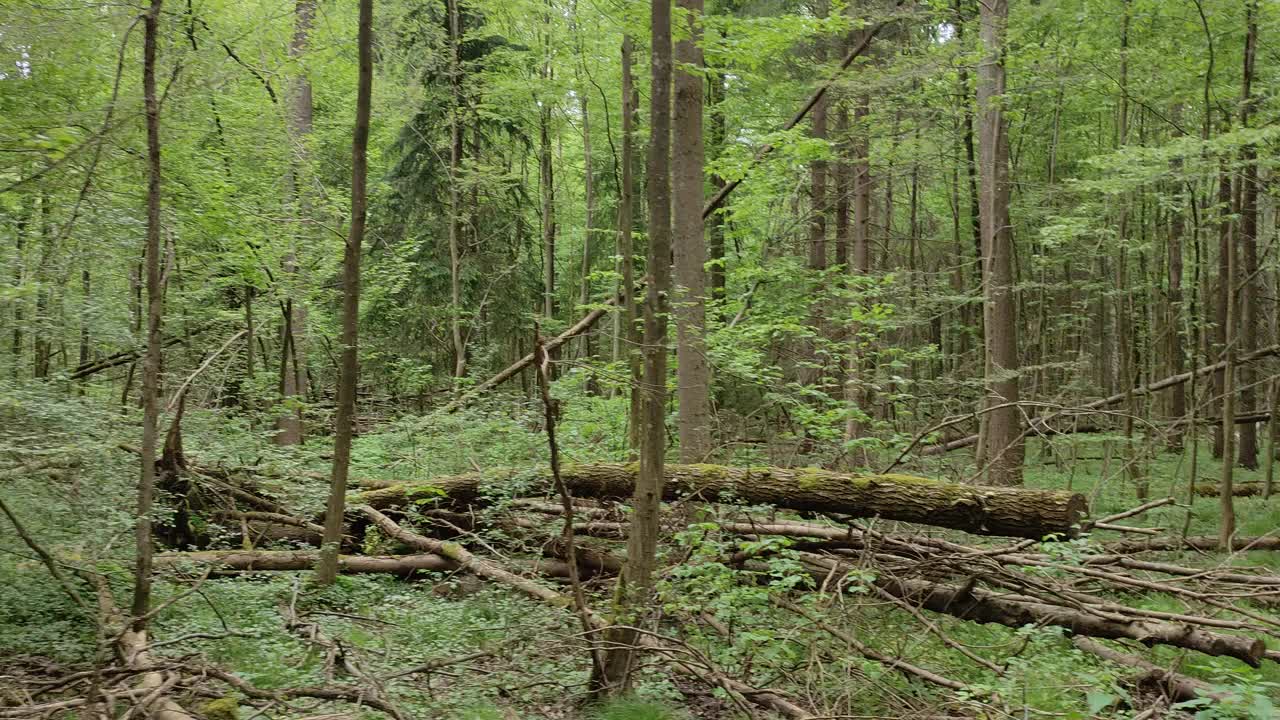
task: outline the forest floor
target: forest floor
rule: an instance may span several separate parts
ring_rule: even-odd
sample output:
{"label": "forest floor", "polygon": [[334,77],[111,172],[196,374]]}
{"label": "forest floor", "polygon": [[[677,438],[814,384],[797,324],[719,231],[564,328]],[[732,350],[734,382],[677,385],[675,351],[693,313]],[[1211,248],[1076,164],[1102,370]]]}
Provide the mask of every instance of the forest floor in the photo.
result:
{"label": "forest floor", "polygon": [[[157,653],[170,660],[216,664],[265,689],[348,682],[343,658],[355,659],[364,678],[377,678],[407,716],[475,720],[522,718],[606,718],[614,720],[737,717],[743,713],[722,695],[674,675],[663,661],[646,664],[633,701],[583,710],[589,663],[571,613],[458,573],[420,573],[409,580],[383,575],[343,576],[334,587],[317,591],[306,586],[304,573],[258,572],[205,581],[193,593],[189,576],[160,579],[156,602],[179,598],[157,617],[152,631]],[[1134,718],[1144,704],[1126,680],[1132,672],[1083,652],[1053,627],[1009,628],[929,615],[940,632],[927,632],[920,619],[890,604],[852,595],[822,607],[825,618],[865,643],[965,683],[967,690],[952,693],[913,682],[818,635],[808,621],[770,605],[767,594],[801,585],[803,578],[780,562],[769,586],[739,582],[730,568],[690,560],[742,546],[704,523],[670,537],[663,589],[667,618],[710,614],[729,631],[721,636],[702,623],[684,622],[683,640],[731,674],[811,700],[824,717]],[[27,390],[9,393],[0,411],[0,454],[14,460],[57,459],[53,470],[0,478],[0,491],[31,533],[64,564],[103,574],[126,597],[135,457],[116,447],[136,438],[136,417],[102,409],[103,401]],[[487,467],[543,463],[546,442],[530,408],[525,412],[475,410],[449,417],[409,416],[368,428],[355,445],[353,477],[421,479]],[[78,610],[7,527],[0,537],[0,712],[46,678],[84,666],[95,658],[95,625]],[[318,438],[300,448],[275,449],[263,421],[253,428],[244,415],[196,410],[186,418],[186,452],[203,463],[258,467],[281,479],[271,489],[301,511],[319,511],[326,483],[298,471],[325,472],[329,442]],[[1055,440],[1052,457],[1034,442],[1027,453],[1027,485],[1084,492],[1096,517],[1138,505],[1119,458],[1123,445],[1117,437],[1083,435]],[[1145,657],[1219,687],[1227,700],[1183,709],[1204,718],[1267,718],[1280,702],[1280,664],[1265,661],[1258,670],[1231,658],[1214,658],[1158,646]],[[1189,454],[1160,453],[1143,463],[1153,498],[1171,495],[1180,501],[1126,521],[1130,525],[1212,536],[1218,524],[1218,500],[1204,497],[1185,507]],[[626,456],[620,401],[590,399],[574,402],[560,427],[565,453],[572,460],[620,460]],[[1143,556],[1197,567],[1230,564],[1280,574],[1280,552],[1214,553],[1176,552]],[[238,717],[382,717],[373,711],[303,701],[240,709]],[[1257,496],[1236,499],[1240,535],[1266,535],[1280,529],[1280,507]],[[1066,563],[1122,536],[1104,530],[1069,542],[1039,545]],[[1176,595],[1144,591],[1123,596],[1129,606],[1172,612],[1186,611]],[[957,456],[909,470],[926,476],[964,476]],[[502,547],[499,557],[515,553],[500,530],[479,532],[473,547]],[[1196,476],[1215,483],[1220,466],[1202,444]],[[606,607],[611,580],[588,583],[590,603]],[[998,675],[955,650],[956,643],[1006,669]],[[996,541],[933,529],[921,532],[977,545]],[[1240,470],[1236,482],[1261,481],[1260,472]],[[370,535],[365,550],[376,554],[384,541]],[[327,650],[298,628],[329,638]],[[391,677],[430,662],[435,669]],[[730,462],[760,461],[741,452]]]}

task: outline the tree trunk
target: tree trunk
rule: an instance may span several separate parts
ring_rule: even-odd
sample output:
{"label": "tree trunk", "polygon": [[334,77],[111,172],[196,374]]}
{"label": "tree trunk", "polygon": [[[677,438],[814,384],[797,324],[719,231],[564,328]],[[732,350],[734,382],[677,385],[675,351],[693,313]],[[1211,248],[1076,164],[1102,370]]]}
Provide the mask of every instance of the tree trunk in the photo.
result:
{"label": "tree trunk", "polygon": [[[706,356],[705,331],[706,327],[705,304],[706,287],[705,268],[707,257],[702,216],[704,152],[702,118],[704,85],[700,74],[683,70],[675,72],[671,163],[673,206],[673,238],[677,295],[673,302],[677,323],[677,382],[679,451],[681,462],[703,462],[711,452],[710,371]],[[680,66],[703,67],[700,47],[703,0],[679,0],[679,6],[686,12],[688,37],[675,45],[675,60]]]}
{"label": "tree trunk", "polygon": [[[632,531],[628,539],[626,565],[618,583],[614,604],[614,623],[635,627],[652,600],[661,500],[664,492],[665,412],[667,370],[666,341],[671,249],[671,181],[670,177],[672,49],[670,0],[653,0],[651,7],[651,53],[650,130],[647,195],[650,212],[647,285],[644,312],[642,418],[638,475],[633,482],[632,507]],[[605,633],[607,649],[598,676],[591,679],[595,695],[615,695],[629,691],[639,635],[633,628],[613,628]]]}
{"label": "tree trunk", "polygon": [[448,13],[450,54],[450,83],[451,93],[450,124],[449,199],[450,203],[448,233],[450,260],[450,273],[451,303],[450,324],[454,358],[453,378],[462,378],[466,370],[466,346],[462,324],[461,269],[462,242],[461,171],[463,148],[463,132],[461,116],[463,111],[461,63],[460,57],[462,38],[462,29],[457,0],[447,0]]}
{"label": "tree trunk", "polygon": [[[769,504],[796,510],[836,513],[948,527],[978,534],[1041,538],[1051,533],[1072,537],[1087,508],[1082,495],[1067,492],[972,486],[901,475],[851,475],[816,469],[736,468],[714,465],[665,465],[662,495],[669,500],[693,496],[712,503],[725,494],[747,504]],[[360,493],[355,501],[378,508],[410,506],[415,499],[442,490],[449,506],[464,506],[482,502],[484,488],[501,485],[512,477],[527,475],[527,469],[497,469],[481,473],[433,479],[419,483],[406,483]],[[625,498],[631,495],[644,469],[633,463],[569,465],[562,469],[562,477],[576,497]]]}
{"label": "tree trunk", "polygon": [[1220,519],[1219,530],[1220,546],[1227,549],[1235,532],[1234,495],[1233,489],[1236,434],[1234,422],[1236,398],[1235,367],[1236,347],[1236,272],[1237,256],[1235,239],[1228,228],[1226,235],[1226,270],[1221,282],[1225,290],[1224,317],[1224,330],[1221,413],[1222,461],[1220,484]]}
{"label": "tree trunk", "polygon": [[344,249],[341,371],[339,381],[331,482],[324,523],[324,541],[314,579],[319,586],[333,584],[337,571],[337,558],[343,530],[346,491],[355,414],[358,373],[358,341],[361,251],[367,217],[367,152],[371,113],[373,0],[359,0],[358,52],[359,56],[357,105],[352,147],[351,222]]}
{"label": "tree trunk", "polygon": [[[313,105],[312,88],[307,73],[300,71],[290,81],[286,117],[292,149],[289,160],[287,182],[289,200],[302,220],[283,261],[288,286],[286,290],[284,327],[281,345],[280,392],[283,401],[295,407],[286,407],[276,423],[277,430],[276,441],[278,445],[294,445],[303,443],[304,433],[301,407],[296,405],[307,396],[305,336],[306,313],[296,286],[301,278],[298,259],[298,242],[310,227],[306,220],[312,210],[307,182],[309,153],[308,149],[313,121]],[[316,0],[295,0],[293,35],[288,50],[289,60],[298,64],[307,51],[316,9]]]}
{"label": "tree trunk", "polygon": [[[707,218],[710,224],[708,246],[709,263],[707,273],[710,298],[723,313],[721,305],[726,297],[726,221],[723,212],[718,212]],[[723,152],[727,139],[727,127],[724,107],[726,78],[723,72],[716,71],[708,78],[711,123],[710,138],[713,154],[717,160]],[[719,173],[713,173],[710,179],[712,187],[718,192],[727,184]]]}
{"label": "tree trunk", "polygon": [[[1239,313],[1240,322],[1238,352],[1247,353],[1255,349],[1258,342],[1258,307],[1259,287],[1257,242],[1258,226],[1258,184],[1257,151],[1253,145],[1245,145],[1240,152],[1240,159],[1244,166],[1240,182],[1239,237],[1242,277]],[[1258,36],[1257,15],[1257,0],[1248,0],[1246,7],[1246,32],[1242,78],[1242,100],[1240,114],[1241,128],[1250,127],[1254,102],[1252,86]],[[1255,425],[1247,424],[1239,427],[1238,463],[1244,467],[1254,471],[1258,466],[1258,439]],[[1239,381],[1242,386],[1240,403],[1246,412],[1253,410],[1256,404],[1256,393],[1253,388],[1256,376],[1251,367],[1242,365]]]}
{"label": "tree trunk", "polygon": [[1019,485],[1022,481],[1023,448],[1019,409],[1011,404],[1019,401],[1018,359],[1013,267],[1013,241],[1009,216],[1009,151],[1007,130],[1002,105],[1005,93],[1005,73],[1002,58],[1008,10],[1007,0],[991,0],[980,3],[981,37],[985,52],[979,65],[978,98],[980,137],[981,211],[984,245],[984,275],[987,408],[1008,405],[987,412],[986,445],[986,475],[988,483],[994,485]]}
{"label": "tree trunk", "polygon": [[[159,568],[180,568],[187,565],[212,566],[216,575],[219,570],[241,572],[310,570],[318,565],[321,553],[314,551],[220,550],[195,552],[163,553],[156,556],[155,565]],[[442,556],[433,554],[417,554],[413,555],[383,556],[337,555],[337,572],[345,574],[372,573],[410,574],[417,570],[450,571],[457,569],[457,563]]]}
{"label": "tree trunk", "polygon": [[156,481],[156,458],[159,409],[159,376],[162,352],[161,337],[164,298],[161,270],[161,149],[159,133],[159,103],[156,91],[156,59],[162,0],[153,0],[144,16],[144,52],[143,85],[147,140],[147,227],[145,257],[147,297],[147,331],[142,383],[143,422],[141,444],[141,469],[138,487],[135,526],[135,562],[133,596],[131,605],[132,629],[136,632],[145,632],[150,604],[153,556],[151,515]]}
{"label": "tree trunk", "polygon": [[635,220],[634,203],[635,172],[634,141],[639,109],[639,98],[632,74],[633,41],[630,35],[624,35],[621,47],[622,138],[619,201],[619,253],[622,266],[622,286],[620,290],[621,314],[626,327],[622,338],[627,361],[629,383],[628,424],[628,446],[633,454],[639,452],[642,402],[640,395],[642,376],[641,358],[642,330],[639,324],[639,308],[636,296],[634,231]]}

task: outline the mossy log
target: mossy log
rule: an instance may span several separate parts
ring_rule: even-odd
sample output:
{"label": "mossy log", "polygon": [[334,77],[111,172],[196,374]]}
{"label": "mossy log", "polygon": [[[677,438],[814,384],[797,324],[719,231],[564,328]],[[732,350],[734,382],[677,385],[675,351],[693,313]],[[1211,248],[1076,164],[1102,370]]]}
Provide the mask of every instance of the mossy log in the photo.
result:
{"label": "mossy log", "polygon": [[[1232,490],[1233,497],[1249,497],[1258,496],[1263,494],[1264,487],[1262,483],[1247,483],[1234,484]],[[1216,483],[1197,483],[1194,487],[1195,495],[1199,497],[1219,497],[1221,493],[1220,486]]]}
{"label": "mossy log", "polygon": [[[772,505],[793,510],[830,512],[856,517],[876,517],[961,530],[977,534],[1039,539],[1049,535],[1074,537],[1088,508],[1083,494],[1018,488],[971,486],[899,474],[859,475],[820,470],[767,467],[738,468],[706,464],[666,465],[665,500],[692,499]],[[435,502],[461,507],[482,502],[484,493],[521,481],[542,489],[552,486],[547,472],[521,469],[501,469],[402,484],[358,493],[350,502],[380,509]],[[632,495],[638,464],[572,464],[562,469],[563,479],[576,497],[627,499]]]}

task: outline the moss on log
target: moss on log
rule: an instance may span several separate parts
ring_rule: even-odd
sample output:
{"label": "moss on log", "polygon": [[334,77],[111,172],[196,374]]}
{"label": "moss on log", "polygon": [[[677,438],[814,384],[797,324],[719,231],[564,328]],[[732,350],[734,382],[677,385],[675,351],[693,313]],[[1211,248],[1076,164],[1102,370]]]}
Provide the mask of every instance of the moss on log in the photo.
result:
{"label": "moss on log", "polygon": [[[875,517],[955,529],[978,534],[1039,539],[1051,534],[1073,538],[1088,508],[1084,496],[1077,493],[1028,489],[964,485],[900,474],[858,475],[815,469],[764,467],[739,468],[705,464],[683,465],[667,464],[664,500],[691,499],[772,505],[793,510],[831,512],[857,517]],[[509,468],[393,485],[356,494],[350,502],[383,508],[432,503],[460,506],[483,503],[485,496],[516,485],[545,489],[552,483],[546,471]],[[570,465],[562,469],[562,477],[576,497],[625,499],[631,496],[639,465],[603,463]]]}

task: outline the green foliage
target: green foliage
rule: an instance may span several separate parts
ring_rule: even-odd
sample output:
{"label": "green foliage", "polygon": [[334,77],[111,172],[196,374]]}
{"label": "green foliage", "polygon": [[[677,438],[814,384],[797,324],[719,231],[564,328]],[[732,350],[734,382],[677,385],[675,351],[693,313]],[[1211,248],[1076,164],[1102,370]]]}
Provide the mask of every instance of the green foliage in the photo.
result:
{"label": "green foliage", "polygon": [[685,716],[666,706],[635,698],[623,698],[610,701],[593,711],[591,715],[591,720],[682,720]]}

